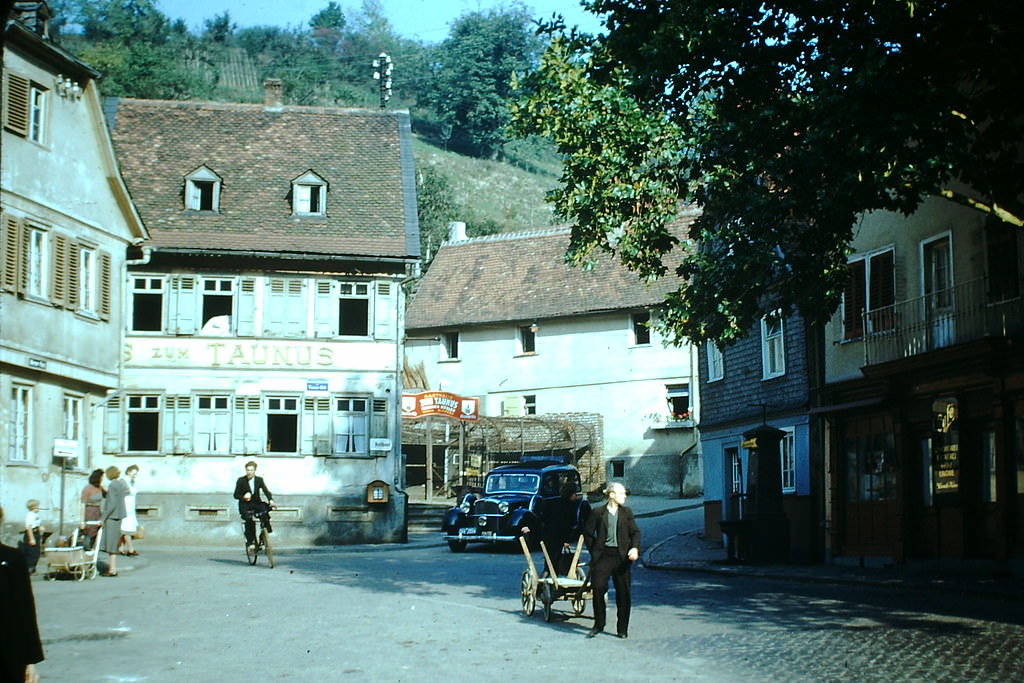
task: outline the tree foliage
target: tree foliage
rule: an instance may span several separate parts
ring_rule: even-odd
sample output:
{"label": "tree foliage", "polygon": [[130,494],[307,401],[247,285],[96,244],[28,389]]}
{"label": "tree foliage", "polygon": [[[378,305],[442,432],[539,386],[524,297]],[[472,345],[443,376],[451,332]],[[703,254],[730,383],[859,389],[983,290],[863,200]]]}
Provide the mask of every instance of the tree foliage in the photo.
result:
{"label": "tree foliage", "polygon": [[424,93],[426,103],[434,109],[440,121],[451,125],[451,148],[477,156],[494,157],[507,137],[505,128],[509,121],[508,100],[512,94],[511,79],[513,74],[534,64],[542,48],[528,11],[521,5],[513,5],[508,8],[470,12],[460,17],[453,23],[449,36],[435,51],[433,89]]}
{"label": "tree foliage", "polygon": [[[993,0],[901,0],[897,2],[789,0],[753,3],[706,0],[591,0],[583,4],[604,17],[606,32],[596,37],[567,32],[557,21],[545,29],[556,37],[537,68],[523,78],[512,115],[517,133],[550,136],[567,159],[560,189],[551,196],[557,212],[575,224],[568,259],[582,264],[595,249],[614,251],[628,267],[649,278],[665,272],[664,256],[673,249],[682,250],[682,287],[667,299],[661,319],[674,338],[730,340],[745,334],[760,316],[783,307],[820,322],[834,311],[846,280],[845,260],[854,220],[865,211],[886,209],[909,214],[928,196],[942,196],[1020,226],[1024,164],[1019,153],[1024,120],[1010,95],[1021,81],[1024,5]],[[694,205],[702,211],[690,234],[698,248],[679,242],[666,227],[681,206]]]}

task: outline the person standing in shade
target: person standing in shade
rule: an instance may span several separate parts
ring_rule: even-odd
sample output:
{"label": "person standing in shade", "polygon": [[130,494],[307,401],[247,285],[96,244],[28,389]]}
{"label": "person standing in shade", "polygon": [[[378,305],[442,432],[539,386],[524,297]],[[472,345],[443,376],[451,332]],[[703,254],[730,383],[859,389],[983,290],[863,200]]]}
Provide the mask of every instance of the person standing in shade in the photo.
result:
{"label": "person standing in shade", "polygon": [[[23,555],[13,548],[0,544],[0,633],[0,680],[21,683],[38,683],[39,677],[35,664],[44,659],[30,577]],[[3,522],[3,509],[0,507],[0,528]]]}
{"label": "person standing in shade", "polygon": [[259,517],[270,534],[272,531],[270,524],[268,511],[275,506],[271,492],[267,487],[262,477],[256,476],[257,463],[253,461],[248,461],[245,466],[245,475],[237,479],[234,493],[234,497],[238,502],[239,513],[244,522],[245,539],[247,546],[254,547],[256,542],[255,521],[254,517]]}
{"label": "person standing in shade", "polygon": [[129,493],[125,498],[126,515],[121,523],[121,533],[120,552],[125,555],[130,556],[138,555],[133,546],[133,536],[138,530],[138,523],[136,513],[136,496],[137,492],[135,481],[139,470],[138,466],[133,464],[128,467],[125,472]]}
{"label": "person standing in shade", "polygon": [[108,566],[103,576],[117,576],[117,557],[121,536],[121,522],[127,514],[125,499],[130,493],[129,485],[120,476],[120,471],[118,467],[113,466],[106,468],[106,475],[109,481],[107,496],[104,500],[103,513],[102,549],[108,554]]}
{"label": "person standing in shade", "polygon": [[584,535],[591,555],[590,578],[593,591],[594,626],[587,637],[594,637],[604,630],[606,623],[606,597],[609,579],[613,581],[617,613],[617,634],[619,638],[627,638],[631,606],[631,565],[639,558],[640,532],[631,509],[625,506],[627,493],[622,483],[614,482],[606,487],[607,503],[594,510],[586,521]]}

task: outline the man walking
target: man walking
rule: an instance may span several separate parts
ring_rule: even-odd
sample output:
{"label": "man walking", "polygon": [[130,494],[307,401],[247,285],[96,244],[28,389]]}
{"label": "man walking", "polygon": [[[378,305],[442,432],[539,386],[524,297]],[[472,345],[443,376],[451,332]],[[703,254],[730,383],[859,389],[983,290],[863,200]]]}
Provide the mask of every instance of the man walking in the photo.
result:
{"label": "man walking", "polygon": [[621,483],[613,482],[606,487],[607,503],[593,511],[586,522],[584,535],[591,555],[590,578],[593,592],[594,626],[587,637],[594,637],[604,630],[606,622],[606,598],[609,578],[613,581],[617,611],[617,634],[619,638],[627,638],[631,605],[631,566],[639,558],[640,532],[631,509],[625,506],[627,494],[625,488]]}

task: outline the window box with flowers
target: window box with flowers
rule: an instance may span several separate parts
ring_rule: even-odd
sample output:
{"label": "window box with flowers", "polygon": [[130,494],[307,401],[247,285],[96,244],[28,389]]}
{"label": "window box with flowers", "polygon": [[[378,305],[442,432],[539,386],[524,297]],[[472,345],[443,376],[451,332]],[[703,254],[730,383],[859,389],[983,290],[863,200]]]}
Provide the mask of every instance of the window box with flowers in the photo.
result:
{"label": "window box with flowers", "polygon": [[669,413],[665,414],[653,413],[647,416],[650,420],[650,429],[666,429],[693,428],[694,424],[691,410],[685,412]]}

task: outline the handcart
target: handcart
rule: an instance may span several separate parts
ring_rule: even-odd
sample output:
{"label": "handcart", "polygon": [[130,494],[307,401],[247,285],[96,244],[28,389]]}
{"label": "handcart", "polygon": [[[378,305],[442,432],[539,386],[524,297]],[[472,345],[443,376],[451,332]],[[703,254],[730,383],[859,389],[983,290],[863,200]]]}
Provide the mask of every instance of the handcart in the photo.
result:
{"label": "handcart", "polygon": [[583,544],[583,537],[579,536],[570,566],[565,576],[559,576],[545,545],[541,540],[540,545],[545,561],[546,569],[542,575],[538,574],[525,538],[519,538],[527,563],[527,568],[523,573],[521,579],[521,596],[523,613],[527,616],[532,616],[538,597],[542,604],[545,621],[550,622],[552,617],[552,605],[557,600],[566,600],[570,602],[574,616],[581,616],[585,610],[587,601],[593,598],[588,575],[579,561]]}
{"label": "handcart", "polygon": [[97,561],[102,540],[103,529],[101,521],[94,521],[85,524],[99,527],[91,550],[86,550],[83,545],[79,544],[79,532],[77,528],[73,531],[69,546],[65,547],[45,547],[45,552],[48,564],[45,579],[53,580],[62,575],[70,576],[78,581],[86,579],[94,579],[97,574]]}

